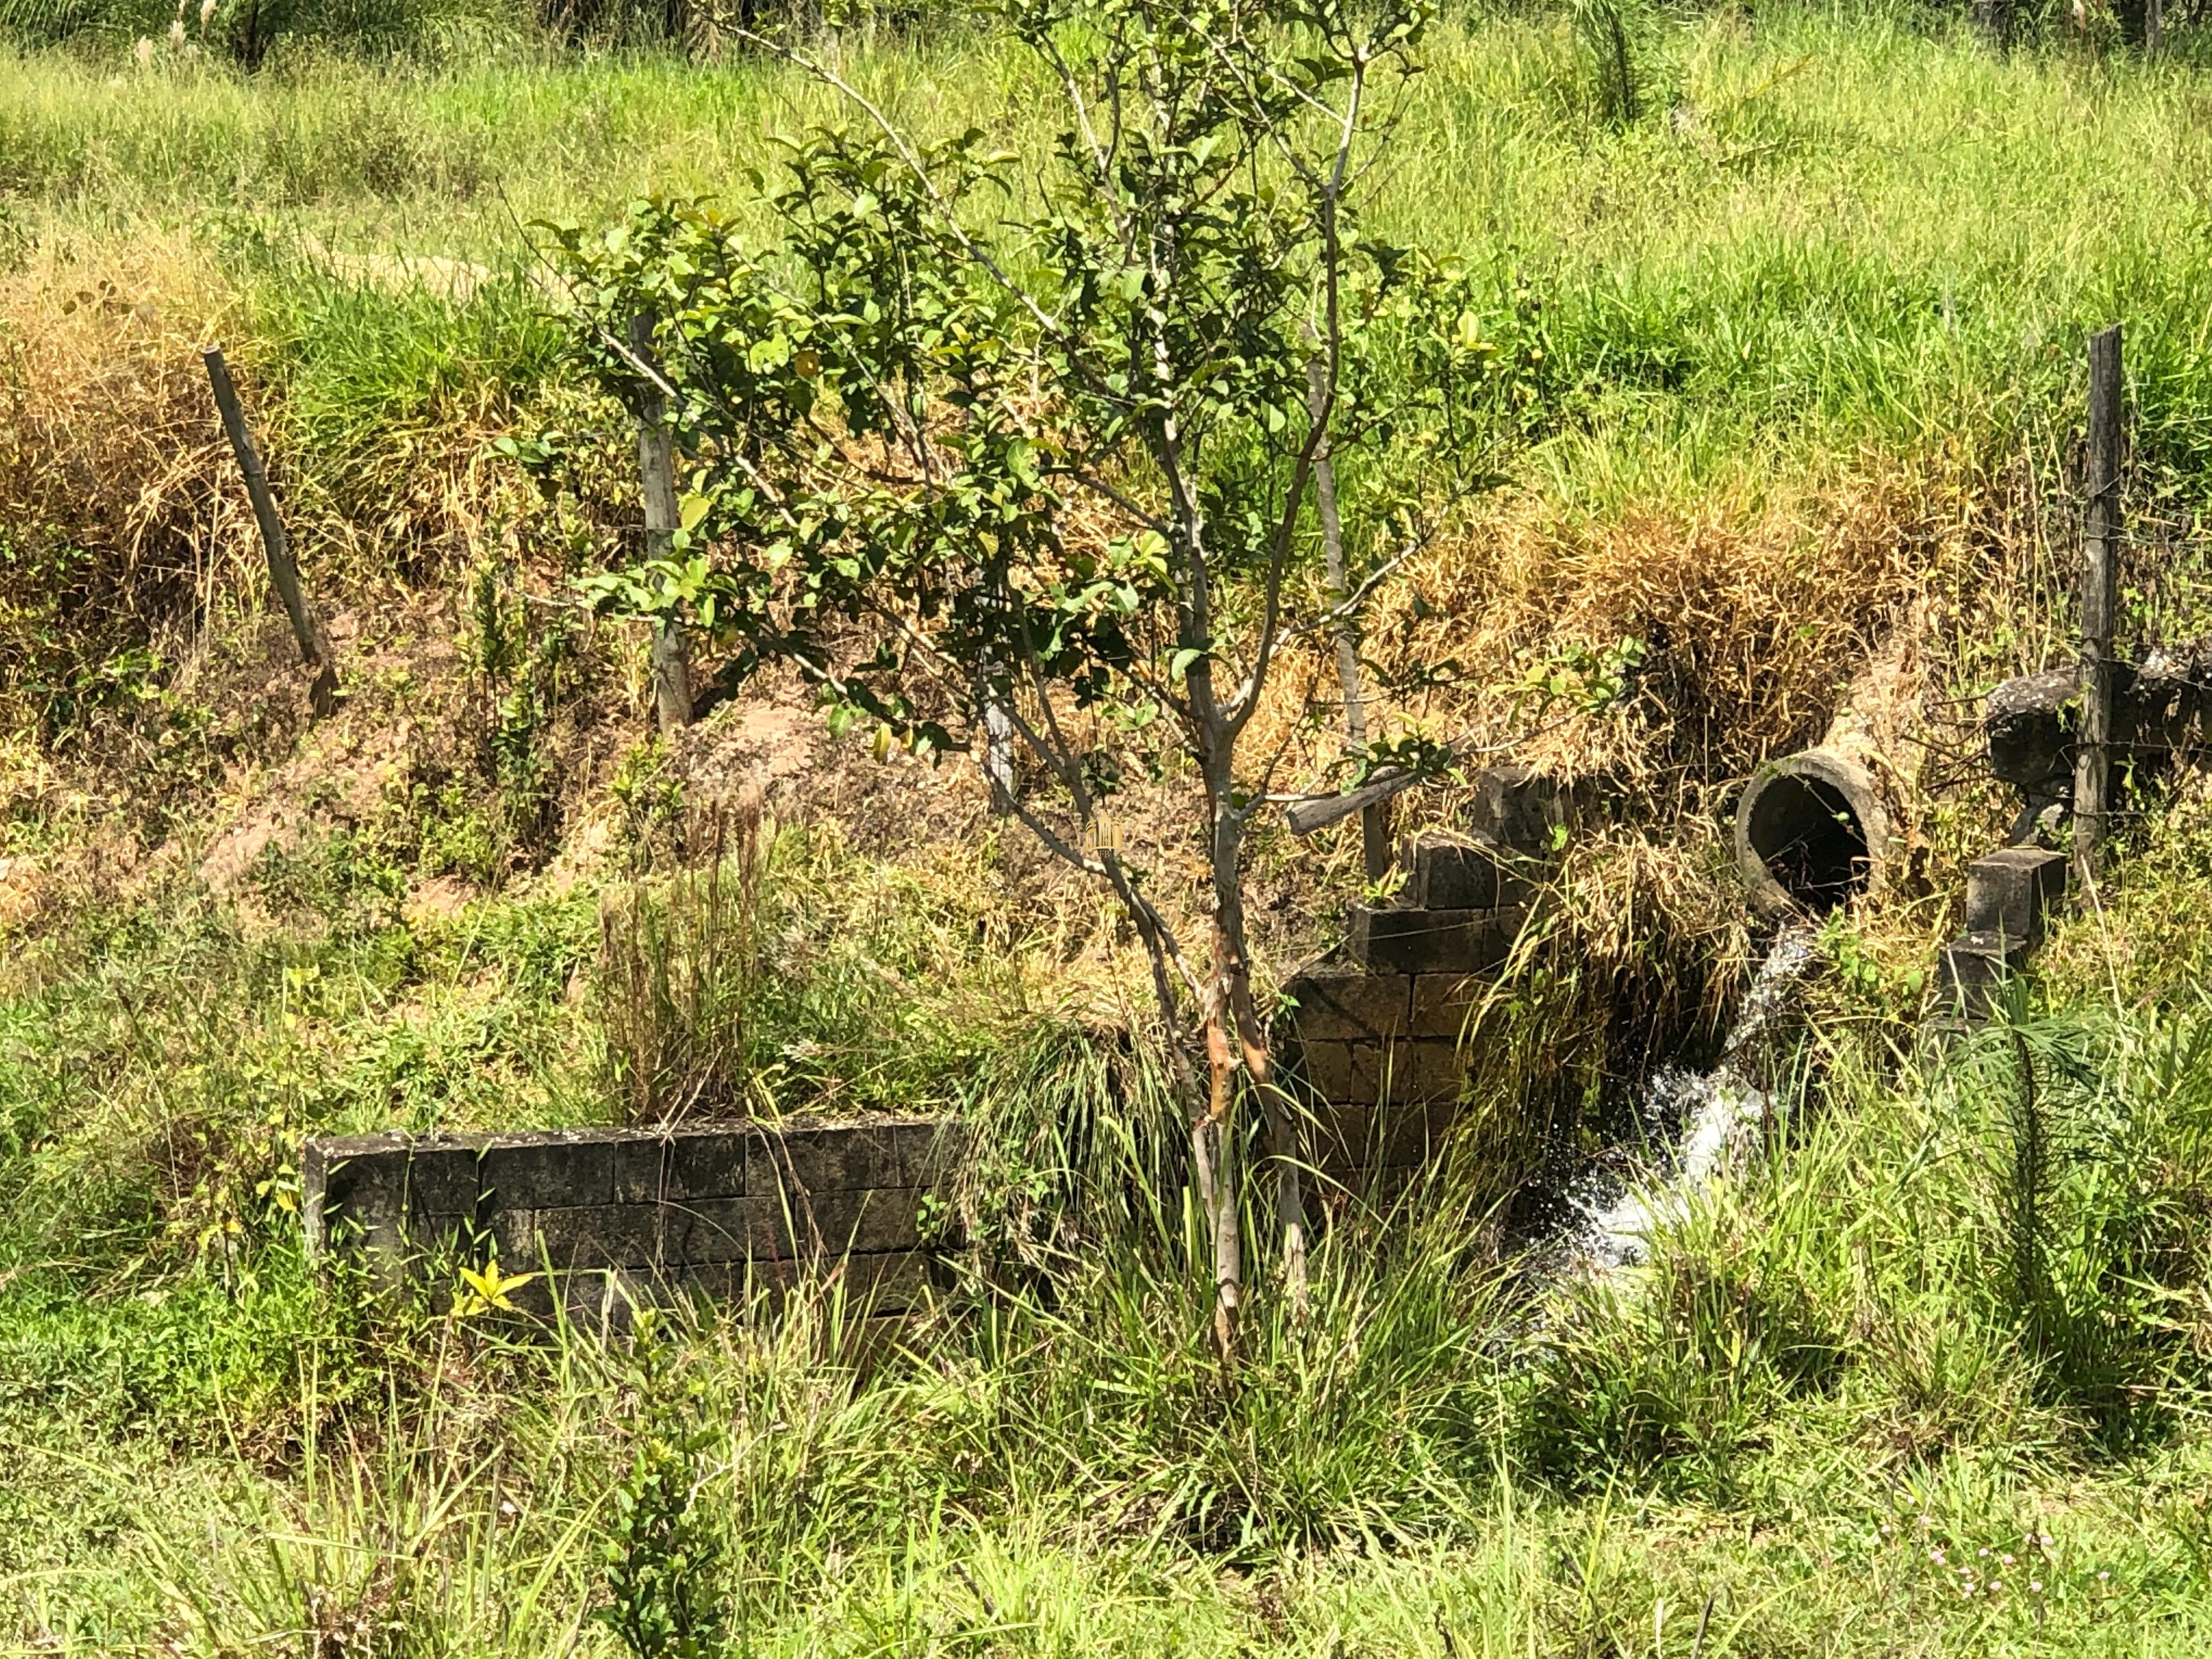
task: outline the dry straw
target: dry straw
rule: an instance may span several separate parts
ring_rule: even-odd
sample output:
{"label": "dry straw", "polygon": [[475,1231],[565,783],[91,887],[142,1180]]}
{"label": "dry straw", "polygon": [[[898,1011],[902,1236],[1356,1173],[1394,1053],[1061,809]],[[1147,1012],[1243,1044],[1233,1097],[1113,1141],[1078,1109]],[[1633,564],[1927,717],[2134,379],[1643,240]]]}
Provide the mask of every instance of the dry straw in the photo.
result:
{"label": "dry straw", "polygon": [[180,616],[204,617],[216,591],[236,581],[254,545],[243,495],[223,488],[224,443],[194,349],[233,299],[204,252],[181,237],[144,230],[131,238],[44,240],[21,269],[0,279],[0,516],[15,557],[0,580],[9,611],[25,617],[63,607],[76,629],[148,633]]}

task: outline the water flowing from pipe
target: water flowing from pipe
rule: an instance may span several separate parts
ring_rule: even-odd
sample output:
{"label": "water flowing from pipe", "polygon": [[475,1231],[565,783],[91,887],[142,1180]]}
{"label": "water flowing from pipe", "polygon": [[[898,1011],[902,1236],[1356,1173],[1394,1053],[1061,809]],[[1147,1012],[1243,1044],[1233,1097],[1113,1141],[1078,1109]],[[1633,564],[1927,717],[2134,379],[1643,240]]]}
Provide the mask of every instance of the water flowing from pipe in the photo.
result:
{"label": "water flowing from pipe", "polygon": [[1750,1065],[1789,1006],[1790,992],[1817,963],[1815,927],[1802,921],[1783,928],[1755,976],[1716,1066],[1702,1074],[1671,1066],[1654,1075],[1646,1100],[1647,1115],[1658,1123],[1680,1122],[1680,1137],[1656,1179],[1632,1185],[1607,1203],[1586,1200],[1578,1206],[1584,1217],[1577,1255],[1601,1272],[1614,1272],[1638,1264],[1648,1257],[1650,1235],[1658,1225],[1681,1214],[1690,1196],[1741,1163],[1763,1132],[1773,1104],[1753,1078]]}

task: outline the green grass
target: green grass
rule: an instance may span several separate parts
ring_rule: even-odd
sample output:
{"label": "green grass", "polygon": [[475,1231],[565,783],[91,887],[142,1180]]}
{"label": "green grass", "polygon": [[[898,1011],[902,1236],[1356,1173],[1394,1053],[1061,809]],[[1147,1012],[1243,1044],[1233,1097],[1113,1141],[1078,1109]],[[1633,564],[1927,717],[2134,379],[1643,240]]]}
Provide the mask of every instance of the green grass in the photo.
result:
{"label": "green grass", "polygon": [[[30,1641],[88,1653],[174,1641],[210,1654],[323,1638],[453,1654],[620,1650],[590,1617],[616,1579],[610,1548],[634,1564],[681,1531],[685,1580],[713,1600],[732,1652],[1073,1654],[1080,1652],[2188,1654],[2204,1640],[2203,1443],[2176,1420],[2115,1451],[2031,1352],[1978,1261],[2003,1224],[1983,1213],[1992,1128],[1975,1055],[1885,1088],[1866,1080],[1772,1172],[1670,1239],[1644,1308],[1614,1313],[1619,1355],[1595,1371],[1573,1329],[1534,1343],[1509,1335],[1496,1282],[1456,1265],[1449,1227],[1334,1235],[1317,1259],[1315,1310],[1303,1324],[1263,1300],[1234,1388],[1210,1358],[1204,1306],[1152,1247],[1109,1252],[1049,1310],[1023,1301],[910,1335],[910,1352],[857,1368],[856,1332],[825,1304],[769,1334],[723,1324],[672,1330],[641,1350],[402,1321],[376,1344],[281,1272],[215,1322],[204,1293],[101,1325],[192,1362],[185,1376],[140,1361],[158,1411],[118,1418],[60,1396],[4,1401],[15,1510],[0,1567]],[[1685,1418],[1724,1405],[1729,1433],[1638,1461],[1602,1435],[1554,1462],[1544,1442],[1595,1374]],[[1798,1279],[1810,1318],[1832,1322],[1834,1366],[1814,1387],[1781,1350],[1761,1346],[1758,1277]],[[2203,1066],[2124,1076],[2162,1155],[2181,1152],[2207,1099]],[[274,1303],[289,1345],[240,1370],[205,1334]],[[2053,1262],[2099,1201],[2069,1177],[2051,1194]],[[2160,1397],[2188,1408],[2196,1372],[2185,1358]],[[1936,1440],[1895,1437],[1903,1401]],[[1672,1287],[1692,1270],[1722,1293],[1686,1299]],[[661,1494],[644,1524],[617,1521],[647,1490]],[[1665,1353],[1688,1343],[1706,1358],[1667,1373]],[[2132,1328],[2181,1357],[2186,1346],[2137,1317]],[[1950,1349],[1931,1372],[1914,1340]],[[10,1329],[41,1328],[10,1300]],[[640,1484],[673,1457],[676,1480]]]}
{"label": "green grass", "polygon": [[[2002,1031],[1950,1050],[1890,1053],[1882,988],[1844,984],[1802,1059],[1795,1132],[1755,1176],[1697,1205],[1635,1283],[1553,1296],[1544,1317],[1476,1250],[1449,1176],[1387,1220],[1348,1218],[1321,1243],[1307,1316],[1261,1291],[1233,1376],[1212,1354],[1206,1295],[1187,1273],[1190,1218],[1126,1160],[1071,1170],[1049,1127],[1088,1113],[1103,1132],[1131,1108],[1066,1034],[982,1045],[976,1117],[1019,1160],[986,1179],[1047,1195],[1133,1180],[1134,1206],[1076,1208],[1086,1248],[874,1351],[832,1295],[775,1327],[681,1322],[642,1346],[444,1318],[309,1273],[283,1200],[283,1137],[302,1127],[554,1120],[595,1088],[592,1009],[566,988],[590,957],[590,896],[492,899],[445,920],[394,918],[386,878],[365,848],[337,845],[268,861],[255,888],[280,931],[250,940],[184,896],[73,936],[5,1005],[0,1093],[10,1133],[0,1268],[0,1597],[25,1650],[233,1652],[304,1644],[460,1655],[623,1650],[594,1615],[622,1583],[666,1585],[669,1559],[739,1652],[1655,1653],[1699,1653],[2188,1654],[2205,1639],[2204,1215],[2212,1206],[2212,1024],[2201,1007],[2114,1016],[2075,972],[2094,921],[2057,942],[2048,1002],[2022,1023],[2045,1158],[2022,1164],[2020,1048]],[[768,1056],[859,1014],[835,941],[884,972],[927,976],[973,926],[946,897],[801,839],[772,861],[760,901],[788,952],[793,919],[814,919],[813,963],[748,1006]],[[963,1006],[913,994],[878,1008],[877,1048],[943,1067],[915,1012]]]}
{"label": "green grass", "polygon": [[[1879,11],[1658,19],[1648,33],[1649,113],[1625,131],[1595,120],[1571,33],[1563,17],[1473,17],[1442,25],[1373,226],[1458,254],[1533,288],[1552,349],[1552,434],[1531,473],[1569,505],[1594,509],[1832,470],[1869,444],[1898,456],[1989,459],[2071,422],[2086,331],[2125,319],[2146,460],[2190,471],[2205,452],[2208,257],[2197,179],[2212,155],[2212,109],[2186,57],[2153,67],[2058,46],[1995,58],[1968,37]],[[547,56],[514,45],[443,63],[317,58],[264,77],[21,52],[0,60],[0,186],[73,224],[125,228],[137,219],[246,220],[278,244],[309,234],[339,246],[524,261],[532,221],[558,215],[605,220],[643,191],[710,193],[745,211],[750,169],[774,165],[773,137],[844,113],[793,71],[733,55],[717,68],[654,57]],[[947,25],[908,43],[845,49],[858,82],[923,130],[980,116],[1021,149],[1039,149],[1041,89],[986,36]],[[307,362],[295,370],[307,395],[343,368]],[[401,398],[421,375],[411,359],[394,367]],[[546,371],[540,355],[507,368],[525,380]]]}

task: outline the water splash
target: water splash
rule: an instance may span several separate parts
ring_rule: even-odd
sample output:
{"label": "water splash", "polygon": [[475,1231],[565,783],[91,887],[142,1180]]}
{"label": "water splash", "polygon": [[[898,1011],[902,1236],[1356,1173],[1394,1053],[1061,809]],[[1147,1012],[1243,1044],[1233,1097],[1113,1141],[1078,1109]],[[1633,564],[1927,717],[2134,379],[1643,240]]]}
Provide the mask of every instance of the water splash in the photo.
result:
{"label": "water splash", "polygon": [[1577,1255],[1601,1271],[1612,1272],[1636,1265],[1647,1258],[1650,1235],[1659,1224],[1680,1214],[1688,1196],[1741,1163],[1757,1145],[1772,1104],[1746,1069],[1787,1006],[1790,990],[1816,963],[1816,929],[1801,923],[1782,930],[1759,970],[1714,1068],[1700,1075],[1672,1066],[1654,1076],[1646,1097],[1645,1115],[1656,1127],[1679,1122],[1680,1136],[1657,1180],[1630,1187],[1601,1204],[1593,1196],[1577,1202],[1585,1220]]}

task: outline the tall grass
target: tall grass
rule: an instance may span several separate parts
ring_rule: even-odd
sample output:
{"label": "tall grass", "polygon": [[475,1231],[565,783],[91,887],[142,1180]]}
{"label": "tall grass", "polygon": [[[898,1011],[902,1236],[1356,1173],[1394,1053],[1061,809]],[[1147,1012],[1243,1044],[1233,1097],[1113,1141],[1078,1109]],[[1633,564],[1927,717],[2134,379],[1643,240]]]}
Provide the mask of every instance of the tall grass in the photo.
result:
{"label": "tall grass", "polygon": [[[1732,16],[1655,18],[1639,27],[1639,76],[1673,90],[1610,124],[1585,102],[1575,34],[1563,15],[1466,18],[1443,27],[1407,111],[1407,137],[1374,226],[1529,283],[1544,302],[1559,394],[1543,477],[1574,500],[1669,494],[1719,474],[1755,477],[1776,453],[1815,461],[1873,440],[1901,453],[2001,441],[2022,424],[2069,421],[2081,337],[2111,316],[2128,319],[2144,442],[2159,463],[2189,468],[2203,452],[2205,348],[2193,298],[2206,274],[2192,184],[2209,140],[2191,69],[2050,50],[1994,56],[1968,35],[1918,27],[1903,15],[1780,10],[1748,27]],[[311,64],[273,82],[191,68],[122,74],[33,54],[0,64],[0,147],[10,189],[101,216],[235,202],[375,242],[465,256],[518,246],[540,216],[610,216],[626,197],[649,190],[716,194],[747,211],[747,168],[774,164],[770,136],[852,113],[788,70],[735,56],[719,64],[489,53],[446,66]],[[981,110],[1018,147],[1039,143],[1024,74],[987,35],[948,27],[889,46],[842,46],[848,70],[896,115],[927,131]]]}
{"label": "tall grass", "polygon": [[[967,1647],[1040,1654],[1164,1644],[1176,1651],[1607,1652],[1698,1652],[1847,1650],[1869,1640],[1924,1652],[2188,1652],[2202,1638],[2201,1445],[2190,1427],[2204,1376],[2177,1310],[2203,1285],[2197,1252],[2170,1253],[2211,1161],[2197,1137],[2212,1090],[2201,1016],[2159,1034],[2038,1017],[2016,1028],[2045,1079],[2051,1156],[2039,1201],[2041,1310],[2005,1270],[2018,1218],[2011,1036],[1895,1069],[1829,1055],[1824,1105],[1744,1188],[1715,1192],[1663,1237],[1645,1277],[1531,1300],[1465,1249],[1467,1225],[1436,1189],[1391,1227],[1340,1226],[1318,1243],[1310,1308],[1258,1301],[1243,1364],[1225,1374],[1173,1237],[1127,1235],[1063,1271],[1051,1298],[1007,1288],[883,1339],[827,1289],[769,1324],[732,1315],[673,1321],[633,1344],[469,1321],[386,1324],[379,1347],[316,1335],[275,1410],[295,1436],[269,1474],[229,1465],[217,1522],[167,1477],[127,1490],[134,1441],[111,1428],[75,1443],[72,1482],[105,1483],[118,1534],[72,1609],[27,1579],[20,1604],[76,1647],[165,1633],[196,1653],[290,1642],[459,1652],[625,1651],[622,1607],[688,1607],[734,1650],[786,1653]],[[230,1434],[269,1419],[272,1404],[228,1403]],[[9,1417],[29,1468],[45,1471],[39,1433]]]}
{"label": "tall grass", "polygon": [[[9,0],[0,7],[0,35],[18,43],[131,52],[141,39],[149,40],[161,58],[173,64],[211,60],[254,70],[281,67],[300,57],[331,52],[362,55],[416,52],[437,55],[495,40],[513,48],[543,39],[533,7],[511,0],[341,0],[311,6],[296,0],[223,0],[203,15],[200,5],[178,8],[157,0]],[[180,35],[171,35],[176,23],[185,25]]]}
{"label": "tall grass", "polygon": [[[62,1243],[99,1206],[51,1184],[131,1143],[104,1114],[173,1062],[161,1011],[193,956],[127,928],[100,944],[109,1001],[64,975],[7,1027],[10,1218],[0,1299],[0,1583],[29,1638],[88,1652],[161,1639],[210,1655],[265,1644],[320,1651],[623,1652],[621,1606],[663,1607],[678,1560],[690,1607],[740,1650],[788,1653],[969,1645],[1039,1654],[1148,1644],[1191,1650],[1597,1651],[1646,1638],[1680,1659],[1710,1598],[1705,1650],[1797,1651],[1878,1638],[1962,1655],[2039,1640],[2045,1651],[2190,1651],[2205,1534],[2187,1496],[2201,1465],[2203,1215],[2212,1200],[2212,1016],[2036,1012],[1960,1048],[1897,1052],[1840,1023],[1796,1065],[1792,1126],[1746,1182],[1704,1194],[1629,1279],[1550,1286],[1502,1273],[1468,1207],[1482,1195],[1447,1166],[1392,1215],[1348,1211],[1316,1243],[1308,1308],[1259,1294],[1233,1370],[1216,1354],[1184,1195],[1146,1174],[1139,1064],[1065,1024],[1007,1042],[950,1098],[1002,1152],[983,1189],[1036,1182],[1028,1273],[979,1268],[931,1316],[887,1337],[828,1286],[769,1322],[736,1310],[674,1319],[641,1343],[410,1310],[307,1276],[281,1209],[230,1233],[216,1192],[126,1164],[106,1170],[119,1235]],[[339,968],[410,960],[349,876],[289,878],[332,913],[313,954],[292,945],[278,1019],[251,1045],[227,1007],[277,981],[197,981],[232,1066],[216,1090],[331,1086],[287,1041],[324,1048],[375,984]],[[481,993],[558,1002],[592,927],[588,903],[556,934],[516,900],[431,928],[411,949],[427,988],[465,963],[497,970]],[[1962,1592],[1928,1557],[1974,1562],[2019,1557],[2010,1590]],[[2034,1069],[2037,1148],[2028,1155],[2021,1054]],[[241,1155],[234,1128],[206,1139],[210,1172]],[[200,1132],[175,1106],[152,1121],[170,1145]],[[795,851],[764,878],[805,884],[812,864]],[[210,927],[195,948],[204,963],[240,948]],[[143,1033],[113,1047],[117,1009],[133,1009]]]}
{"label": "tall grass", "polygon": [[1823,1044],[1799,1144],[1770,1162],[1764,1176],[1698,1209],[1656,1257],[1649,1285],[1595,1286],[1571,1296],[1530,1395],[1532,1446],[1540,1463],[1577,1479],[1636,1468],[1714,1498],[1740,1491],[1792,1418],[1844,1433],[1878,1462],[1910,1466],[1978,1448],[2026,1462],[2110,1456],[2158,1442],[2197,1411],[2211,1378],[2176,1313],[2203,1268],[2191,1237],[2208,1170],[2203,1116],[2212,1096],[2201,1012],[2165,1025],[2114,1027],[2107,1015],[2027,1016],[1948,1054],[1887,1057],[1848,1038]]}

